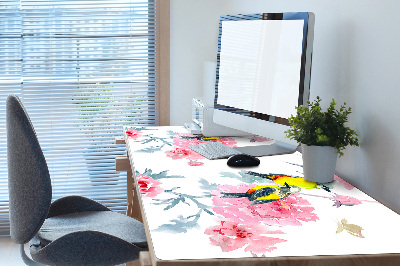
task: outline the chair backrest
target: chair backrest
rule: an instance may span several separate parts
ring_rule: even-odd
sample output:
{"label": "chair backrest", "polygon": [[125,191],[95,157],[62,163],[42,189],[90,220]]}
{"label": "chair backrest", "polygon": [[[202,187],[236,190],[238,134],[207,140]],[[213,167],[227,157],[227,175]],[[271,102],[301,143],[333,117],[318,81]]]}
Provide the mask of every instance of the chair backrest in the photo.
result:
{"label": "chair backrest", "polygon": [[46,162],[35,132],[28,115],[19,98],[15,95],[9,95],[7,99],[6,110],[7,134],[8,177],[9,195],[10,231],[11,237],[14,242],[18,244],[26,243],[35,236],[46,218],[51,204],[52,192],[50,176]]}

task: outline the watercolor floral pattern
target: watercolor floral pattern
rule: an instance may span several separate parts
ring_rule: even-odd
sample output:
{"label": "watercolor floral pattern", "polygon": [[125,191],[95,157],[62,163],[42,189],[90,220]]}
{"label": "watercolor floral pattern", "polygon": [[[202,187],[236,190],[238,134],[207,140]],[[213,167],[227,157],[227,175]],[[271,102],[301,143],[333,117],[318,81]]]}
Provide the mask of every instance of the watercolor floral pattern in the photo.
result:
{"label": "watercolor floral pattern", "polygon": [[[152,153],[160,151],[165,147],[172,147],[165,151],[166,156],[175,160],[186,159],[189,166],[200,166],[204,165],[203,156],[193,151],[188,147],[191,145],[195,145],[210,142],[220,142],[230,147],[236,147],[237,143],[234,138],[228,137],[207,137],[200,135],[193,135],[189,133],[179,133],[171,131],[168,132],[167,137],[160,137],[147,133],[145,134],[141,131],[147,130],[151,130],[151,127],[139,127],[135,128],[126,128],[125,133],[127,138],[132,140],[139,141],[143,144],[147,144],[151,143],[153,144],[137,151],[140,152]],[[247,140],[250,142],[264,142],[271,141],[271,139],[254,136]]]}
{"label": "watercolor floral pattern", "polygon": [[286,198],[265,204],[258,204],[252,205],[250,201],[246,198],[231,198],[221,197],[221,192],[225,192],[234,193],[246,191],[251,188],[257,186],[257,184],[252,184],[244,183],[238,186],[224,185],[219,187],[220,191],[214,191],[215,195],[213,198],[214,212],[232,220],[238,223],[249,224],[257,224],[261,223],[267,225],[277,225],[284,226],[288,225],[295,226],[301,226],[302,222],[316,221],[318,218],[314,212],[314,209],[308,201],[300,196],[299,193],[295,193]]}
{"label": "watercolor floral pattern", "polygon": [[[241,171],[238,175],[226,172],[221,173],[221,175],[226,176],[233,178],[255,182],[260,180],[258,179],[261,178],[272,181],[277,184],[282,185],[287,182],[290,185],[294,185],[299,187],[302,189],[323,189],[330,193],[326,196],[320,196],[307,194],[302,192],[301,194],[309,196],[324,198],[332,200],[334,202],[333,206],[337,207],[346,206],[352,206],[362,204],[362,201],[350,196],[342,195],[335,193],[331,192],[332,184],[318,184],[313,182],[307,181],[303,178],[290,176],[271,174],[263,174],[255,172],[249,171]],[[334,177],[336,181],[343,185],[347,190],[351,190],[355,187],[353,186],[336,175]]]}
{"label": "watercolor floral pattern", "polygon": [[357,205],[362,203],[363,202],[353,197],[341,195],[339,195],[335,193],[333,193],[334,195],[332,198],[332,199],[334,202],[334,206],[339,207],[343,205],[346,206],[352,206]]}
{"label": "watercolor floral pattern", "polygon": [[[263,160],[263,164],[255,168],[234,169],[227,167],[225,163],[207,160],[196,154],[191,154],[188,147],[193,144],[215,141],[226,141],[229,145],[246,146],[253,141],[249,138],[207,138],[192,135],[176,127],[164,127],[153,130],[135,128],[126,135],[130,153],[135,159],[136,176],[141,190],[143,207],[149,215],[148,225],[157,257],[166,260],[194,258],[195,259],[222,258],[269,257],[289,256],[328,255],[334,253],[339,255],[351,253],[356,254],[363,254],[364,250],[382,252],[379,248],[385,244],[385,237],[395,231],[395,223],[394,214],[385,211],[381,204],[335,175],[335,181],[329,184],[313,184],[302,180],[301,155],[295,154]],[[287,186],[300,188],[276,199],[257,203],[245,196],[237,195],[230,197],[229,193],[246,194],[261,188],[283,188]],[[311,243],[311,248],[320,247],[321,238],[330,243],[317,254],[313,254],[308,245],[303,247],[303,243]],[[382,223],[381,214],[391,217]],[[189,164],[205,165],[195,169]],[[174,250],[187,250],[183,255]],[[381,237],[383,230],[386,235]],[[149,155],[142,152],[154,153]],[[391,227],[385,225],[390,222]]]}
{"label": "watercolor floral pattern", "polygon": [[250,140],[250,142],[264,142],[271,141],[273,140],[268,138],[257,136],[253,136]]}
{"label": "watercolor floral pattern", "polygon": [[172,150],[169,150],[165,152],[167,156],[175,160],[180,159],[188,159],[193,161],[194,160],[198,160],[203,158],[203,156],[202,156],[197,153],[193,151],[188,148],[176,148]]}
{"label": "watercolor floral pattern", "polygon": [[[220,247],[222,251],[227,252],[241,248],[255,256],[264,256],[266,252],[270,252],[276,249],[276,244],[286,241],[282,230],[273,230],[269,228],[281,228],[285,226],[301,226],[303,222],[311,222],[319,220],[318,216],[314,213],[314,209],[308,201],[299,195],[299,193],[294,193],[285,198],[264,204],[251,204],[251,202],[247,197],[238,198],[224,197],[225,193],[242,193],[258,186],[260,184],[248,183],[243,183],[239,185],[223,185],[218,187],[219,190],[211,192],[215,195],[212,199],[214,207],[213,211],[221,217],[223,217],[218,225],[210,227],[205,230],[205,234],[210,235],[209,239],[211,244]],[[279,238],[271,236],[269,234],[282,234]]]}
{"label": "watercolor floral pattern", "polygon": [[142,197],[149,197],[153,198],[164,191],[164,189],[160,187],[162,183],[153,179],[153,178],[140,174],[136,176]]}
{"label": "watercolor floral pattern", "polygon": [[203,198],[208,198],[211,196],[210,191],[216,188],[216,184],[210,183],[204,179],[200,179],[199,182],[200,186],[205,192],[201,195],[192,195],[185,193],[174,191],[180,187],[176,187],[164,191],[170,195],[170,196],[163,199],[154,199],[156,205],[163,205],[165,211],[180,206],[180,204],[184,204],[188,206],[197,206],[197,213],[192,214],[186,217],[182,216],[182,215],[163,224],[156,229],[156,231],[164,231],[179,233],[185,233],[189,230],[195,227],[198,227],[197,221],[198,221],[203,213],[213,216],[214,214],[211,210],[213,206],[209,206],[200,202]]}
{"label": "watercolor floral pattern", "polygon": [[338,181],[340,183],[348,190],[351,190],[355,187],[338,176],[336,175],[334,175],[334,179]]}
{"label": "watercolor floral pattern", "polygon": [[169,157],[175,160],[182,159],[188,159],[188,165],[193,166],[200,166],[204,163],[200,161],[205,158],[201,155],[193,151],[188,147],[191,145],[195,145],[203,143],[212,142],[220,142],[230,147],[235,147],[237,143],[233,138],[223,137],[214,137],[210,138],[202,136],[194,135],[187,133],[181,133],[173,137],[173,149],[165,151],[165,154]]}
{"label": "watercolor floral pattern", "polygon": [[206,229],[205,234],[210,235],[210,240],[212,245],[221,247],[222,252],[228,252],[242,248],[247,252],[251,252],[255,257],[259,254],[263,254],[266,252],[270,252],[278,248],[274,245],[287,241],[270,235],[284,234],[279,230],[270,230],[266,227],[260,224],[247,225],[241,224],[227,220],[223,220],[217,225]]}
{"label": "watercolor floral pattern", "polygon": [[[202,213],[206,212],[210,215],[217,215],[217,224],[206,229],[204,233],[209,236],[210,243],[221,248],[224,253],[239,249],[249,252],[254,256],[265,256],[265,252],[270,252],[277,249],[277,244],[285,242],[285,234],[283,230],[277,230],[272,228],[283,228],[287,226],[301,226],[305,222],[314,222],[319,219],[310,203],[299,193],[294,193],[285,198],[264,204],[253,204],[247,197],[226,197],[226,194],[242,193],[255,187],[259,187],[261,183],[242,183],[238,185],[224,185],[218,186],[207,183],[203,178],[201,182],[203,189],[210,191],[202,196],[194,196],[187,194],[175,192],[176,188],[167,190],[162,187],[162,183],[158,180],[162,178],[176,177],[178,176],[168,176],[166,170],[157,174],[148,169],[142,174],[136,173],[142,196],[149,198],[153,198],[162,193],[168,192],[172,197],[162,200],[156,200],[155,204],[164,204],[166,210],[176,207],[180,203],[187,204],[191,200],[198,208],[198,212],[187,217],[181,216],[159,227],[156,231],[166,231],[180,233],[184,233],[192,228],[197,227],[197,223]],[[227,172],[220,173],[224,176],[250,178],[254,181],[259,180],[275,182],[280,178],[302,185],[301,182],[292,181],[286,176],[269,175],[252,172],[241,172],[237,175]],[[334,201],[334,206],[339,207],[343,205],[350,206],[361,204],[361,200],[351,197],[328,192],[330,196],[319,196]],[[200,203],[197,199],[208,195],[212,196],[212,207]],[[307,184],[303,189],[318,188]]]}
{"label": "watercolor floral pattern", "polygon": [[[136,151],[138,152],[153,153],[160,151],[166,146],[172,146],[171,142],[171,138],[172,138],[179,133],[177,133],[172,131],[168,131],[166,137],[161,137],[153,135],[155,134],[148,133],[144,134],[143,131],[148,130],[146,131],[155,130],[150,127],[140,127],[135,129],[131,128],[126,128],[125,131],[126,136],[128,140],[132,140],[136,142],[140,142],[142,145],[146,145],[148,147],[146,147]],[[145,144],[151,144],[149,143],[153,144],[148,146]]]}
{"label": "watercolor floral pattern", "polygon": [[[223,252],[227,252],[241,248],[249,252],[254,256],[265,256],[265,252],[270,252],[276,249],[276,245],[285,241],[284,230],[272,230],[272,228],[284,228],[287,226],[301,226],[306,222],[315,222],[319,219],[309,201],[307,201],[303,196],[313,196],[328,199],[334,202],[333,206],[338,208],[341,206],[353,206],[362,204],[362,201],[350,196],[344,195],[340,195],[331,191],[333,184],[322,184],[318,185],[299,177],[271,174],[264,174],[248,171],[241,171],[237,174],[222,171],[221,176],[237,179],[248,182],[237,185],[224,185],[218,186],[218,190],[212,191],[213,210],[220,218],[219,224],[206,229],[205,234],[210,235],[209,239],[211,244],[220,247]],[[279,188],[277,185],[298,188],[298,191],[289,195],[289,196],[261,204],[254,204],[254,200],[249,196],[255,189],[259,189],[273,187],[273,185],[264,185],[273,183]],[[343,219],[342,223],[338,223],[339,228],[338,231],[345,230],[352,234],[362,238],[361,229],[354,225],[346,225]],[[311,189],[323,189],[327,195],[326,196],[309,194],[302,192],[302,189],[306,190]],[[336,175],[335,180],[348,190],[352,190],[354,187]],[[269,234],[280,234],[279,238],[269,236]],[[254,245],[256,239],[261,240],[258,246]],[[263,226],[264,229],[260,231],[258,226]]]}
{"label": "watercolor floral pattern", "polygon": [[132,139],[136,139],[142,136],[142,132],[134,129],[129,128],[127,129],[126,130],[126,134],[127,138]]}
{"label": "watercolor floral pattern", "polygon": [[[281,178],[301,186],[305,189],[320,189],[308,184],[304,185],[301,177],[298,182],[290,180],[288,176],[265,174],[242,171],[237,175],[227,172],[220,173],[224,176],[238,178],[250,178],[254,183],[242,183],[238,185],[217,185],[208,183],[204,178],[200,180],[201,187],[206,191],[204,195],[196,196],[188,194],[175,192],[176,188],[165,190],[159,180],[163,178],[182,178],[182,176],[169,176],[166,171],[154,173],[148,168],[144,173],[136,175],[142,196],[148,198],[153,198],[162,193],[169,193],[171,197],[164,199],[154,199],[156,205],[164,205],[166,210],[176,207],[181,203],[186,204],[193,203],[198,207],[198,212],[187,217],[180,216],[163,225],[156,229],[158,231],[184,233],[191,229],[196,227],[202,213],[206,213],[217,216],[216,220],[217,224],[206,229],[204,233],[209,236],[210,244],[221,248],[224,253],[239,249],[249,252],[254,256],[265,256],[265,252],[271,252],[277,249],[278,244],[286,241],[284,229],[287,226],[301,226],[306,222],[314,222],[319,219],[310,203],[302,196],[301,192],[293,193],[284,198],[264,204],[254,204],[246,197],[226,197],[227,194],[240,194],[260,186],[257,180],[276,182]],[[327,190],[328,196],[319,196],[333,201],[335,207],[359,205],[363,202],[353,197],[333,193]],[[212,196],[212,207],[200,203],[198,199]],[[343,228],[348,232],[350,227],[343,224]]]}
{"label": "watercolor floral pattern", "polygon": [[136,172],[136,179],[137,179],[140,190],[142,196],[145,197],[153,198],[160,194],[164,192],[164,190],[162,187],[162,183],[163,182],[157,181],[161,179],[172,178],[184,178],[183,176],[175,175],[168,175],[168,171],[162,171],[158,173],[154,173],[151,169],[145,169],[144,173]]}

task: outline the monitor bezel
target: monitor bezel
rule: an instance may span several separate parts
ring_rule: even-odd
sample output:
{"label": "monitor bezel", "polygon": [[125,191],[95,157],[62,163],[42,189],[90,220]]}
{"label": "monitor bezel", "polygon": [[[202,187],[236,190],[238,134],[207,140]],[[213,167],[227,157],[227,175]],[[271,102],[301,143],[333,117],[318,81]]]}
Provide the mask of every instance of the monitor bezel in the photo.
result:
{"label": "monitor bezel", "polygon": [[282,13],[262,13],[245,15],[241,14],[235,15],[224,15],[220,17],[219,26],[218,49],[217,57],[216,78],[215,87],[214,108],[223,111],[242,115],[261,120],[288,126],[289,124],[287,117],[278,117],[267,114],[246,110],[230,106],[222,105],[218,103],[218,91],[220,66],[221,48],[222,26],[223,21],[259,20],[304,20],[303,33],[303,43],[301,59],[299,90],[298,101],[298,106],[307,104],[310,92],[311,68],[312,56],[313,34],[314,14],[310,12],[284,12]]}

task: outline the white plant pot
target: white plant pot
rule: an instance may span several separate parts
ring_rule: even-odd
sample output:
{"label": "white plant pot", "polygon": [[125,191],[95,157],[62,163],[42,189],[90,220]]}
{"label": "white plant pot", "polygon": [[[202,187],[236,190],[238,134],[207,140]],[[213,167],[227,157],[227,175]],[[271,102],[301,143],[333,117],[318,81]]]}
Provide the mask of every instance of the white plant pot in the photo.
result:
{"label": "white plant pot", "polygon": [[338,154],[336,148],[329,146],[310,146],[302,144],[303,170],[304,174],[304,178],[309,181],[320,183],[328,183],[334,181],[334,176]]}

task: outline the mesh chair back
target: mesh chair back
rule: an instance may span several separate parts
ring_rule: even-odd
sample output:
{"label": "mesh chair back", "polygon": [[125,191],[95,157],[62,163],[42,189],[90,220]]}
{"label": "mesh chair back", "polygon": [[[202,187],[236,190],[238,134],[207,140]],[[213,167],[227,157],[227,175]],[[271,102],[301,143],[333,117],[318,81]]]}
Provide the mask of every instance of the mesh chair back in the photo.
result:
{"label": "mesh chair back", "polygon": [[25,110],[19,98],[15,95],[11,95],[7,98],[6,111],[7,133],[8,178],[9,195],[10,231],[11,236],[14,242],[18,244],[26,243],[35,236],[47,216],[51,203],[52,193],[51,182],[47,165],[37,138],[35,131]]}

